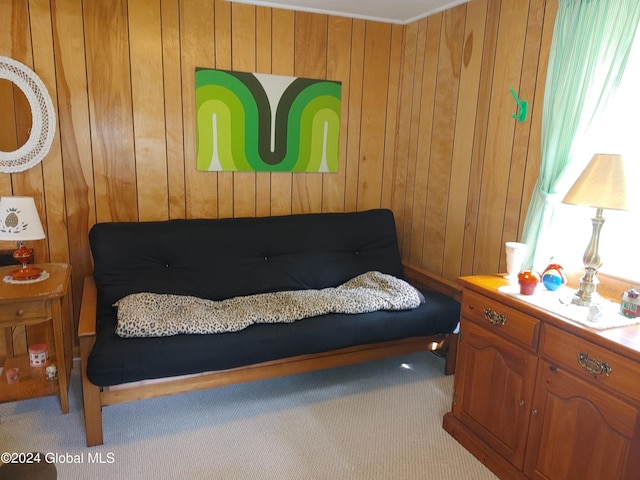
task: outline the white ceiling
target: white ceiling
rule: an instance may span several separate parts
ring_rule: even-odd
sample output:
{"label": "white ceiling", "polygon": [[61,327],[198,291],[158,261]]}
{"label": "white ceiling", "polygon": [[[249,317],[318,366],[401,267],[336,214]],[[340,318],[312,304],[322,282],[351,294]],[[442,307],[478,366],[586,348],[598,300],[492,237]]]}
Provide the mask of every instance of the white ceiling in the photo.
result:
{"label": "white ceiling", "polygon": [[401,24],[409,23],[450,8],[467,2],[470,0],[228,0],[237,3],[242,3],[261,6],[318,13]]}

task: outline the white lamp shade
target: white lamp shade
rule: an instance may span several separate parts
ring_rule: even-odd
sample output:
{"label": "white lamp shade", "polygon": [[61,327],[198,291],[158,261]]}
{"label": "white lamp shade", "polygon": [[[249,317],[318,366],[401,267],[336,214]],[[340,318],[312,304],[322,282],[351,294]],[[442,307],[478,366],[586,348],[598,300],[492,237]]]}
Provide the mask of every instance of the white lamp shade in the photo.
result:
{"label": "white lamp shade", "polygon": [[9,196],[0,198],[0,240],[14,241],[37,240],[46,238],[36,207],[34,199],[30,197]]}
{"label": "white lamp shade", "polygon": [[613,154],[596,154],[576,181],[563,199],[563,203],[608,209],[623,210],[630,210],[632,202],[632,190],[636,187],[631,184],[633,177],[630,171],[630,166],[621,155]]}

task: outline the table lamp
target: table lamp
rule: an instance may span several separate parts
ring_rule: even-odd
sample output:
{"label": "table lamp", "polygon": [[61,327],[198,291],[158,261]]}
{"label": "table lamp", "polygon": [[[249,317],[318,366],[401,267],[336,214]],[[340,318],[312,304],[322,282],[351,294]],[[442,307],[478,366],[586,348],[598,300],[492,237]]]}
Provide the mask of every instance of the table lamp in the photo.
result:
{"label": "table lamp", "polygon": [[580,280],[580,285],[572,299],[573,304],[590,307],[597,298],[597,287],[599,282],[596,276],[597,271],[602,264],[598,249],[601,229],[605,220],[602,214],[604,209],[625,210],[630,210],[631,177],[628,173],[628,168],[622,155],[612,154],[596,154],[562,200],[563,203],[593,207],[596,207],[596,215],[592,220],[593,229],[591,238],[583,257],[584,269],[584,274]]}
{"label": "table lamp", "polygon": [[33,197],[6,196],[8,197],[0,197],[0,240],[17,241],[17,248],[13,254],[13,258],[21,264],[21,268],[10,273],[11,278],[15,281],[22,281],[36,279],[41,273],[41,269],[28,264],[33,255],[31,250],[25,247],[24,241],[45,239],[45,236]]}

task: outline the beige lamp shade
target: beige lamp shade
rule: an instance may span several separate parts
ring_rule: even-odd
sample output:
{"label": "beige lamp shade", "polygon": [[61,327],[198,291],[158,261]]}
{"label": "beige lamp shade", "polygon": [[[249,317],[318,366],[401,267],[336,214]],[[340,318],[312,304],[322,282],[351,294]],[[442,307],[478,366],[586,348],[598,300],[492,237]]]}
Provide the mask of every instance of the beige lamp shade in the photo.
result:
{"label": "beige lamp shade", "polygon": [[0,198],[0,240],[14,241],[37,240],[44,239],[45,235],[36,207],[33,197],[8,196]]}
{"label": "beige lamp shade", "polygon": [[563,203],[607,209],[622,210],[629,210],[631,206],[631,175],[622,155],[612,154],[596,154],[562,200]]}

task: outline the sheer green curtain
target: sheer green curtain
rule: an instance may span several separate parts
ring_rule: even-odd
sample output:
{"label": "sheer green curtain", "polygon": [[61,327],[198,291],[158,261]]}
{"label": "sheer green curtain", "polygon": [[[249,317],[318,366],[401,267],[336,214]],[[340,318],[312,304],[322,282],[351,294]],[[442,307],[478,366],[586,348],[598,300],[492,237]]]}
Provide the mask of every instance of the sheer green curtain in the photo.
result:
{"label": "sheer green curtain", "polygon": [[572,162],[582,162],[584,166],[591,158],[573,158],[575,148],[596,116],[602,111],[620,82],[640,19],[640,0],[559,0],[550,53],[543,108],[541,157],[540,174],[526,215],[522,241],[530,246],[530,254],[525,266],[542,270],[552,253],[553,238],[547,233],[554,216],[554,207],[563,197],[565,193],[561,180]]}

